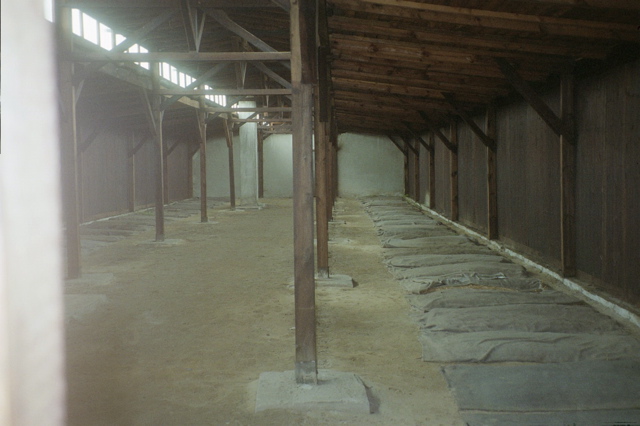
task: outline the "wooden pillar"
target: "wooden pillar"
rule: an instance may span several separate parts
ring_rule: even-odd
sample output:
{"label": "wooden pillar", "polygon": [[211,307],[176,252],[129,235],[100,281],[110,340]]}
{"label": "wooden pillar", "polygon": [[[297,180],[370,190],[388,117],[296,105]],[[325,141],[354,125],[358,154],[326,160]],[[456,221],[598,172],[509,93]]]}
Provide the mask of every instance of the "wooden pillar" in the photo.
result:
{"label": "wooden pillar", "polygon": [[258,198],[264,198],[264,134],[262,130],[258,130],[257,137],[257,144],[258,178]]}
{"label": "wooden pillar", "polygon": [[[161,97],[153,93],[152,111],[155,135],[155,146],[156,150],[155,154],[156,158],[155,193],[155,218],[156,242],[164,241],[165,237],[164,220],[165,189],[164,168],[165,164],[164,145],[162,130],[163,111],[160,109]],[[159,79],[159,63],[151,63],[152,79],[154,92],[158,90],[160,86]]]}
{"label": "wooden pillar", "polygon": [[315,137],[315,168],[316,190],[315,196],[316,202],[316,225],[317,247],[317,275],[322,278],[329,278],[328,243],[328,211],[327,207],[328,201],[327,168],[327,122],[319,122],[319,108],[316,108]]}
{"label": "wooden pillar", "polygon": [[[497,146],[486,147],[487,153],[487,187],[488,229],[487,235],[490,240],[497,239],[499,235],[498,226],[497,190],[497,169],[496,156]],[[491,104],[487,108],[486,114],[485,135],[495,141],[496,139],[496,112],[495,105]]]}
{"label": "wooden pillar", "polygon": [[403,159],[404,181],[404,194],[411,197],[411,189],[410,170],[409,153],[410,151],[406,145],[408,142],[404,142],[405,146],[403,148]]}
{"label": "wooden pillar", "polygon": [[128,211],[132,212],[135,211],[136,189],[135,150],[136,144],[135,138],[135,134],[133,131],[130,136],[130,141],[128,153],[127,167],[128,173]]}
{"label": "wooden pillar", "polygon": [[[43,2],[38,0],[26,0],[13,2],[2,2],[2,55],[8,61],[2,69],[2,137],[4,143],[0,157],[0,425],[43,425],[60,426],[65,424],[64,334],[62,221],[61,212],[67,224],[68,269],[76,277],[80,271],[79,245],[76,247],[77,229],[77,210],[75,206],[75,132],[73,108],[72,64],[63,60],[70,45],[71,30],[70,9],[63,6],[58,10],[59,40],[58,87],[56,83],[55,42],[51,24],[43,18]],[[65,185],[65,205],[61,204],[61,184]]]}
{"label": "wooden pillar", "polygon": [[430,146],[429,153],[429,208],[434,210],[436,206],[435,199],[436,185],[435,162],[435,140],[434,133],[430,132],[429,141]]}
{"label": "wooden pillar", "polygon": [[415,150],[413,152],[413,177],[414,181],[413,186],[414,191],[413,192],[413,197],[416,202],[420,203],[420,145],[417,139],[413,138],[413,142]]}
{"label": "wooden pillar", "polygon": [[206,150],[207,134],[206,136],[207,128],[207,124],[206,122],[207,114],[204,109],[204,97],[200,96],[199,99],[199,106],[200,108],[197,112],[197,116],[199,128],[200,142],[200,201],[201,223],[204,223],[208,222],[207,196],[207,163]]}
{"label": "wooden pillar", "polygon": [[[73,83],[74,77],[74,63],[62,59],[63,55],[58,55],[58,71],[61,113],[60,122],[61,168],[62,173],[63,207],[65,234],[66,256],[66,274],[68,278],[78,278],[81,274],[81,253],[79,231],[79,224],[80,220],[79,211],[78,152],[76,116],[76,90]],[[58,45],[59,53],[71,53],[73,45],[70,9],[60,6],[57,11],[58,33]]]}
{"label": "wooden pillar", "polygon": [[230,201],[230,205],[231,211],[235,209],[236,198],[235,191],[235,178],[234,163],[233,140],[233,135],[231,130],[229,126],[229,122],[227,118],[223,119],[223,123],[228,151],[228,158],[229,180],[230,189],[229,190]]}
{"label": "wooden pillar", "polygon": [[313,195],[314,188],[313,175],[313,152],[312,148],[313,128],[314,85],[316,81],[315,60],[316,43],[315,38],[315,2],[311,0],[291,1],[290,17],[291,27],[291,51],[293,147],[294,260],[295,330],[296,355],[295,360],[295,376],[298,384],[317,384],[316,321],[315,305]]}
{"label": "wooden pillar", "polygon": [[327,173],[328,179],[327,188],[328,192],[327,215],[329,221],[333,220],[333,210],[338,193],[337,168],[337,137],[338,139],[337,131],[333,117],[331,115],[331,120],[328,127],[329,135],[329,140],[327,144],[328,153],[327,166]]}
{"label": "wooden pillar", "polygon": [[[459,221],[459,207],[458,184],[458,151],[449,150],[450,160],[450,182],[451,216],[451,220],[455,221]],[[458,144],[457,139],[457,123],[454,121],[450,123],[450,142],[457,147]]]}
{"label": "wooden pillar", "polygon": [[562,79],[561,86],[561,117],[563,124],[563,131],[560,137],[561,153],[560,157],[561,165],[561,254],[563,276],[568,277],[576,276],[576,240],[575,217],[576,202],[575,198],[576,186],[576,151],[574,105],[574,80],[572,74],[565,74]]}

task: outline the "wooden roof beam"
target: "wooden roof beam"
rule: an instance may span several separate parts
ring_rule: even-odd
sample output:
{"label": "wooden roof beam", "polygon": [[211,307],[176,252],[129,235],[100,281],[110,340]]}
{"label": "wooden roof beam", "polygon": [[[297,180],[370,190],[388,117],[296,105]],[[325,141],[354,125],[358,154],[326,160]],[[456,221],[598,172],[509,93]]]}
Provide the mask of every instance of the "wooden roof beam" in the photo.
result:
{"label": "wooden roof beam", "polygon": [[[228,30],[239,36],[244,40],[258,49],[263,52],[277,52],[277,50],[232,20],[224,11],[216,9],[207,9],[207,14],[216,20],[221,25]],[[284,63],[284,67],[290,68],[290,63]]]}
{"label": "wooden roof beam", "polygon": [[450,140],[442,133],[438,127],[429,117],[424,111],[418,111],[425,123],[430,129],[441,141],[452,153],[457,153],[457,146],[450,142]]}
{"label": "wooden roof beam", "polygon": [[180,7],[183,19],[188,46],[190,51],[199,51],[203,33],[206,16],[199,11],[199,9],[192,7],[191,2],[193,0],[180,0]]}
{"label": "wooden roof beam", "polygon": [[502,58],[496,58],[495,60],[504,75],[514,88],[530,105],[558,136],[562,135],[564,125],[562,120],[556,114],[521,76],[517,72],[510,63]]}
{"label": "wooden roof beam", "polygon": [[433,152],[434,148],[434,146],[426,141],[425,141],[423,137],[411,128],[411,123],[410,123],[404,121],[402,122],[404,126],[414,138],[416,138],[429,152]]}
{"label": "wooden roof beam", "polygon": [[201,62],[213,62],[264,61],[289,61],[291,58],[291,52],[149,52],[145,53],[99,52],[93,52],[77,53],[73,52],[70,59],[76,62],[167,62],[178,61]]}
{"label": "wooden roof beam", "polygon": [[[110,52],[123,52],[142,40],[148,35],[170,19],[177,13],[177,10],[167,10],[160,14],[150,21],[137,31],[129,36],[113,48]],[[76,84],[84,80],[89,75],[103,67],[107,62],[100,63],[99,62],[88,65],[83,69],[77,71],[74,77],[74,81]]]}
{"label": "wooden roof beam", "polygon": [[497,150],[496,149],[496,141],[492,138],[487,135],[474,121],[469,114],[460,107],[457,103],[454,95],[450,93],[443,93],[443,95],[448,102],[452,105],[456,112],[476,135],[481,140],[483,144],[493,151]]}

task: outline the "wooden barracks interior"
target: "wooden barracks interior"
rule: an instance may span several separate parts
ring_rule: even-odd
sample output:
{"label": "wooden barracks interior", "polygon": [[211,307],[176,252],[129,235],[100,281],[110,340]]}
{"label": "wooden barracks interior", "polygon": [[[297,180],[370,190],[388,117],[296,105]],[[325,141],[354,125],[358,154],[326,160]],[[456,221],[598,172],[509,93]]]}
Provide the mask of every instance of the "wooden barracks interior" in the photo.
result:
{"label": "wooden barracks interior", "polygon": [[[433,424],[640,424],[640,1],[633,0],[178,0],[27,0],[2,3],[2,142],[0,156],[0,425]],[[268,406],[272,394],[263,372],[290,370],[293,389],[322,389],[326,371],[349,372],[362,386],[366,414],[341,401]],[[474,356],[489,340],[502,342]],[[504,314],[506,323],[493,325]]]}

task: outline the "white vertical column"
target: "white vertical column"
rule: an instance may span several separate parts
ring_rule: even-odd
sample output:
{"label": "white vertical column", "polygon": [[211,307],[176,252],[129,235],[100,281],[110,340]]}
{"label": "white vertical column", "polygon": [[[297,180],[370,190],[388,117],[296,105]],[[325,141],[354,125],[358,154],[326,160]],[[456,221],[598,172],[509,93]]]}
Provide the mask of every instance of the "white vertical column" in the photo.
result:
{"label": "white vertical column", "polygon": [[2,1],[1,28],[1,52],[6,66],[2,68],[2,151],[0,155],[0,425],[65,425],[65,404],[62,276],[63,272],[59,131],[58,120],[58,95],[54,57],[55,51],[53,26],[44,19],[42,0]]}
{"label": "white vertical column", "polygon": [[[239,130],[240,142],[240,166],[239,207],[252,208],[258,208],[258,146],[257,123],[243,123]],[[243,101],[238,103],[238,108],[254,108],[257,104],[252,101]],[[239,112],[239,118],[247,118],[253,114],[249,112]]]}

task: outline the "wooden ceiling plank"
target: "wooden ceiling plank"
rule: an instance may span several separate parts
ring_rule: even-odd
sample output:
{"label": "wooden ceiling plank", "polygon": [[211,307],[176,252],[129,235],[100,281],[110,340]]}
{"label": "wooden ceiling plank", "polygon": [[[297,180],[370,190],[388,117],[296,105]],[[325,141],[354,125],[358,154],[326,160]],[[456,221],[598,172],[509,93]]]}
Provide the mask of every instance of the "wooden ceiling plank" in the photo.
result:
{"label": "wooden ceiling plank", "polygon": [[520,32],[566,36],[593,39],[637,41],[639,37],[637,33],[637,25],[541,16],[489,10],[457,7],[405,0],[332,0],[333,4],[344,9],[381,15],[412,19],[419,18],[426,21],[468,26],[480,28],[490,28]]}
{"label": "wooden ceiling plank", "polygon": [[359,33],[365,36],[377,36],[398,41],[407,41],[411,40],[422,43],[431,44],[460,45],[460,40],[464,39],[464,45],[472,52],[481,49],[504,52],[505,57],[508,53],[515,54],[536,54],[544,56],[554,55],[558,56],[581,57],[600,59],[606,57],[607,45],[600,47],[591,43],[581,43],[562,40],[544,41],[510,37],[476,34],[472,38],[459,31],[435,30],[430,30],[421,25],[404,21],[400,23],[387,21],[354,18],[342,16],[332,16],[331,21],[331,29],[333,34],[350,34]]}

